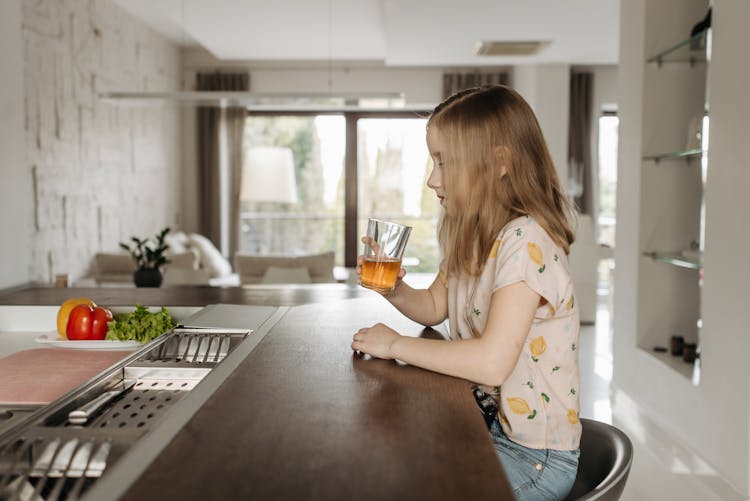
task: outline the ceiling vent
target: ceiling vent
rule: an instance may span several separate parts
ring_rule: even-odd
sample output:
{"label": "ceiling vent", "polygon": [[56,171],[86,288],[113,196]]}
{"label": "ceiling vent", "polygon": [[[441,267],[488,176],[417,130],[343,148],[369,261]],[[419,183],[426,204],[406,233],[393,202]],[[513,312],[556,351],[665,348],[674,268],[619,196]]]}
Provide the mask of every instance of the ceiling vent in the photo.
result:
{"label": "ceiling vent", "polygon": [[542,49],[551,43],[548,41],[478,41],[474,48],[474,54],[478,56],[527,56],[536,54]]}

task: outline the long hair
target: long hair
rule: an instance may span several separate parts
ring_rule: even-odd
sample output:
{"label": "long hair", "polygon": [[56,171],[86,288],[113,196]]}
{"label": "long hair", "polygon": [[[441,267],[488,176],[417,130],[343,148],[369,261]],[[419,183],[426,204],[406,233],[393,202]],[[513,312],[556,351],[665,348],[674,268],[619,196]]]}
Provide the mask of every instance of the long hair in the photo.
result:
{"label": "long hair", "polygon": [[525,215],[532,216],[567,254],[575,236],[570,222],[574,214],[571,204],[561,188],[556,171],[538,122],[531,108],[518,93],[506,86],[492,85],[463,90],[453,95],[435,108],[428,121],[428,130],[434,127],[442,140],[443,183],[448,195],[446,207],[439,223],[438,238],[448,274],[480,274],[499,231],[512,219]]}

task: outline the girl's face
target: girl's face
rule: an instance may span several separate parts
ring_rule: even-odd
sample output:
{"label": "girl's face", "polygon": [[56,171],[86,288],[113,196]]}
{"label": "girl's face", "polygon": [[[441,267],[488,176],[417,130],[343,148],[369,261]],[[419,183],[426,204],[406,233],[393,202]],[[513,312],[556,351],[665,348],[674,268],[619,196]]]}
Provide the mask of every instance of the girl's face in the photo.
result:
{"label": "girl's face", "polygon": [[445,207],[446,201],[446,193],[444,183],[445,176],[444,175],[443,156],[441,152],[443,143],[439,130],[433,125],[428,128],[427,133],[427,144],[430,155],[433,161],[433,169],[427,181],[428,187],[434,190],[442,206]]}

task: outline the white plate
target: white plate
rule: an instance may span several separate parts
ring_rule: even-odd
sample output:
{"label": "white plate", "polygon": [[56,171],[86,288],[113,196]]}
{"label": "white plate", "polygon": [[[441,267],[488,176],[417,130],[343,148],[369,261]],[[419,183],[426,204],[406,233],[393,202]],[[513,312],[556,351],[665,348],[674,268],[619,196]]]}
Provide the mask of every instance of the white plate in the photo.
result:
{"label": "white plate", "polygon": [[43,334],[34,339],[36,342],[62,348],[81,349],[124,350],[133,350],[142,346],[142,344],[136,341],[125,341],[103,340],[85,341],[83,340],[73,341],[59,337],[56,332],[51,334]]}

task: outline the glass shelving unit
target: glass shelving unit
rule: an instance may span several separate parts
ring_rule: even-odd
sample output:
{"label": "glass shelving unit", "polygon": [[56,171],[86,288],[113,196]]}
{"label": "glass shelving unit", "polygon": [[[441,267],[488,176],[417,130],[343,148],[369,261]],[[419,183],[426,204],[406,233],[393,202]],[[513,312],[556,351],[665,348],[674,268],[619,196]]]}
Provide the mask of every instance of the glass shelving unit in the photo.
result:
{"label": "glass shelving unit", "polygon": [[706,152],[702,149],[689,149],[691,150],[678,151],[655,154],[651,155],[647,155],[642,157],[643,160],[648,160],[653,161],[657,163],[663,160],[684,159],[689,161],[693,158],[698,157],[704,154]]}
{"label": "glass shelving unit", "polygon": [[[711,27],[692,36],[684,38],[662,50],[663,45],[651,45],[656,53],[650,53],[645,61],[645,95],[653,96],[664,95],[666,104],[675,108],[676,112],[669,120],[663,120],[654,109],[645,110],[644,123],[660,122],[663,126],[681,129],[686,125],[694,135],[685,145],[667,141],[664,135],[649,152],[641,150],[642,172],[641,187],[650,186],[650,181],[662,175],[654,172],[660,168],[669,170],[664,176],[671,174],[681,176],[685,169],[700,168],[700,200],[689,199],[673,194],[675,204],[681,204],[686,214],[693,214],[700,202],[699,235],[695,235],[695,226],[689,225],[671,238],[656,236],[647,246],[640,249],[639,273],[651,273],[660,280],[651,292],[649,279],[642,281],[649,286],[639,286],[639,301],[657,303],[661,308],[645,308],[643,325],[650,325],[647,331],[638,331],[638,346],[649,356],[675,371],[696,386],[700,383],[701,369],[700,357],[692,362],[653,349],[664,346],[672,334],[679,333],[699,348],[702,334],[701,309],[704,269],[702,247],[704,236],[704,194],[708,144],[707,109],[705,89],[707,69],[711,59]],[[693,123],[699,110],[699,97],[703,98],[703,123]],[[662,196],[655,189],[647,189],[646,196],[648,201]],[[695,173],[691,171],[689,178],[682,179],[691,190],[698,187],[693,184]],[[690,241],[690,248],[673,247],[675,241]],[[680,217],[676,206],[671,208],[670,217]],[[698,305],[685,312],[681,303]],[[669,85],[675,88],[674,95],[669,94]],[[664,297],[655,297],[665,291],[671,291]]]}
{"label": "glass shelving unit", "polygon": [[657,261],[679,267],[695,270],[700,270],[702,267],[702,260],[699,256],[695,258],[691,257],[687,257],[680,254],[672,253],[648,252],[644,252],[643,255]]}
{"label": "glass shelving unit", "polygon": [[659,65],[666,63],[685,63],[694,64],[700,62],[704,62],[708,60],[710,37],[708,36],[709,30],[707,29],[687,39],[682,41],[671,47],[654,55],[647,60],[650,63],[655,63]]}
{"label": "glass shelving unit", "polygon": [[701,363],[700,358],[696,358],[695,362],[691,363],[687,363],[680,357],[673,356],[668,353],[659,353],[644,347],[640,347],[643,351],[673,370],[683,375],[686,379],[690,380],[693,386],[699,386],[701,370]]}

